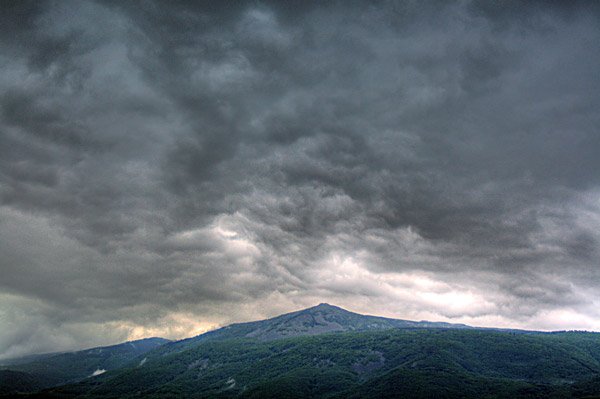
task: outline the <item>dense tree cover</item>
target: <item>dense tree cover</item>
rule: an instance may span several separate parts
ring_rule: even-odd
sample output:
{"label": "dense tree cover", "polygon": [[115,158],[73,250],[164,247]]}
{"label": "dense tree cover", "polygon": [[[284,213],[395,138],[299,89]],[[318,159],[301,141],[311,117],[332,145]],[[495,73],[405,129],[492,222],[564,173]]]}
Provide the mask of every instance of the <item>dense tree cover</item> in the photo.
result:
{"label": "dense tree cover", "polygon": [[58,388],[43,392],[46,397],[118,398],[152,397],[161,398],[194,397],[238,398],[302,398],[311,397],[334,398],[496,398],[529,398],[544,397],[553,398],[592,397],[600,391],[600,333],[519,333],[488,330],[440,329],[391,329],[379,331],[334,333],[267,341],[250,338],[206,341],[186,350],[149,357],[143,365],[138,358],[123,369],[113,371],[78,384]]}
{"label": "dense tree cover", "polygon": [[47,382],[43,380],[43,378],[38,376],[34,376],[28,373],[11,370],[0,370],[0,393],[9,394],[14,394],[20,392],[24,392],[41,389],[47,385]]}
{"label": "dense tree cover", "polygon": [[[20,359],[11,360],[6,362],[4,374],[0,373],[0,393],[7,393],[15,391],[25,392],[67,383],[76,382],[89,377],[96,371],[117,369],[122,367],[133,359],[158,347],[168,341],[161,338],[150,338],[111,346],[95,348],[81,351],[51,354],[29,357],[32,361],[27,362]],[[22,374],[9,374],[9,371],[16,373]],[[26,378],[29,384],[23,383]]]}

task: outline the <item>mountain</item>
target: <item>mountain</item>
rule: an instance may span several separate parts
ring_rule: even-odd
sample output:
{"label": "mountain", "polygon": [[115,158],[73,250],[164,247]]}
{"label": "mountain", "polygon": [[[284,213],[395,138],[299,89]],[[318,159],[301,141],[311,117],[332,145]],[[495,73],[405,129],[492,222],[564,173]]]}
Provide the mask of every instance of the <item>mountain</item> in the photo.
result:
{"label": "mountain", "polygon": [[223,328],[220,333],[223,336],[250,337],[262,340],[270,340],[303,335],[315,335],[333,332],[377,330],[395,328],[470,328],[466,325],[423,321],[418,322],[405,320],[363,315],[351,312],[336,306],[322,303],[314,307],[295,312],[282,315],[271,319],[255,322],[236,324]]}
{"label": "mountain", "polygon": [[238,338],[219,340],[207,340],[189,349],[156,357],[149,353],[146,361],[133,362],[127,366],[78,383],[43,391],[37,397],[64,398],[279,398],[561,398],[600,397],[600,333],[541,333],[521,334],[490,330],[429,328],[410,328],[343,332],[285,338],[265,341],[254,338]]}
{"label": "mountain", "polygon": [[18,392],[39,391],[18,396],[30,398],[301,398],[578,398],[600,398],[600,333],[562,332],[551,333],[510,330],[481,329],[459,324],[408,321],[356,314],[332,305],[321,304],[314,307],[255,322],[233,324],[195,337],[175,342],[151,339],[66,354],[44,355],[29,363],[13,364],[10,370],[0,370],[0,387],[12,398]]}
{"label": "mountain", "polygon": [[[227,340],[245,338],[263,341],[269,341],[298,336],[310,336],[328,333],[337,333],[353,331],[365,331],[395,328],[470,328],[466,325],[422,321],[418,322],[357,314],[332,305],[323,303],[310,308],[286,314],[270,319],[252,322],[234,324],[191,338],[171,343],[159,338],[154,338],[126,343],[109,347],[91,349],[77,352],[35,355],[4,361],[2,367],[23,373],[3,380],[11,379],[15,381],[31,381],[31,387],[37,389],[75,382],[102,373],[122,367],[130,361],[147,352],[152,352],[138,362],[144,361],[189,349],[205,341]],[[0,393],[9,391],[8,384]],[[27,384],[20,383],[15,385],[21,387]],[[23,390],[15,388],[11,391]]]}
{"label": "mountain", "polygon": [[127,342],[113,346],[99,347],[80,351],[51,354],[36,355],[5,361],[0,372],[0,393],[20,392],[34,390],[79,381],[83,379],[122,367],[135,358],[159,347],[169,341],[162,338],[148,338],[140,340]]}
{"label": "mountain", "polygon": [[600,333],[562,332],[552,333],[470,328],[464,325],[399,320],[356,314],[334,306],[322,304],[315,307],[256,322],[234,324],[193,338],[164,344],[131,360],[122,366],[93,377],[25,396],[31,398],[329,398],[586,398],[600,397]]}
{"label": "mountain", "polygon": [[209,340],[221,340],[237,338],[252,338],[262,341],[268,341],[298,336],[309,336],[327,333],[335,333],[355,331],[381,330],[395,328],[455,328],[462,329],[473,328],[463,324],[454,324],[442,322],[413,321],[372,316],[358,314],[326,303],[302,310],[285,314],[269,319],[252,322],[238,323],[208,332],[195,337],[173,342],[162,347],[160,351],[152,354],[164,354],[191,348],[201,342]]}

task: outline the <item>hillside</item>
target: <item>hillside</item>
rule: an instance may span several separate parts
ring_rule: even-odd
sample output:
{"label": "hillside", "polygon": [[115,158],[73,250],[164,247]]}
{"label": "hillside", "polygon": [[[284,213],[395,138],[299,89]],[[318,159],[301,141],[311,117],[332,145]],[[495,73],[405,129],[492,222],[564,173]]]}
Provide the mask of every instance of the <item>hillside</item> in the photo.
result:
{"label": "hillside", "polygon": [[20,392],[25,392],[36,391],[48,386],[49,386],[48,382],[43,379],[43,377],[38,376],[34,376],[28,373],[11,370],[0,370],[0,394],[14,394]]}
{"label": "hillside", "polygon": [[0,375],[0,393],[4,393],[16,391],[30,391],[42,388],[79,381],[90,376],[122,367],[133,359],[152,350],[169,341],[161,338],[149,338],[141,340],[132,341],[112,346],[100,347],[79,351],[43,355],[39,356],[29,356],[24,359],[34,359],[28,362],[22,359],[13,359],[5,362],[4,369]]}
{"label": "hillside", "polygon": [[392,329],[388,330],[327,334],[263,341],[252,338],[206,341],[191,349],[158,357],[148,357],[144,363],[131,364],[128,368],[107,373],[82,383],[43,392],[44,397],[129,398],[137,397],[294,398],[316,397],[329,398],[380,398],[384,397],[461,398],[501,397],[512,398],[550,397],[563,398],[583,397],[594,393],[600,373],[600,333],[517,334],[498,331],[455,329]]}

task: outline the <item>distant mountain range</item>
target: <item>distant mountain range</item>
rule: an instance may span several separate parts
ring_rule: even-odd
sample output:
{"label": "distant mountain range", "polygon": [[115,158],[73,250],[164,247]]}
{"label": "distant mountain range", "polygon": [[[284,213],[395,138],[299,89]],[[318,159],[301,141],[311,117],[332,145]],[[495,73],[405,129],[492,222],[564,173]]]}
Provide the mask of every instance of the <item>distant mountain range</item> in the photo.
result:
{"label": "distant mountain range", "polygon": [[239,398],[507,398],[600,398],[600,334],[577,332],[546,333],[511,330],[479,329],[460,324],[400,320],[356,314],[328,304],[321,305],[261,321],[235,324],[191,338],[175,342],[154,338],[84,351],[15,359],[0,370],[0,392],[9,397],[50,398]]}

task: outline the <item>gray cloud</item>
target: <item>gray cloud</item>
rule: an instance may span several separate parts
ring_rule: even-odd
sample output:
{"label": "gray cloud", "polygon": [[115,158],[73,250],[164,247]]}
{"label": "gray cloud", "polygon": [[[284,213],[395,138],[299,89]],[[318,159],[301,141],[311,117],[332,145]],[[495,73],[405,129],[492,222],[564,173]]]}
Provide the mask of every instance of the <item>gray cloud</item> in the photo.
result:
{"label": "gray cloud", "polygon": [[357,311],[407,318],[425,318],[532,328],[600,328],[597,322],[599,195],[599,60],[599,8],[591,3],[445,2],[311,3],[247,2],[242,4],[82,2],[75,5],[51,1],[9,3],[0,14],[0,62],[0,315],[11,327],[0,335],[0,357],[42,350],[60,350],[151,334],[182,337],[225,322],[253,319],[328,300]]}

